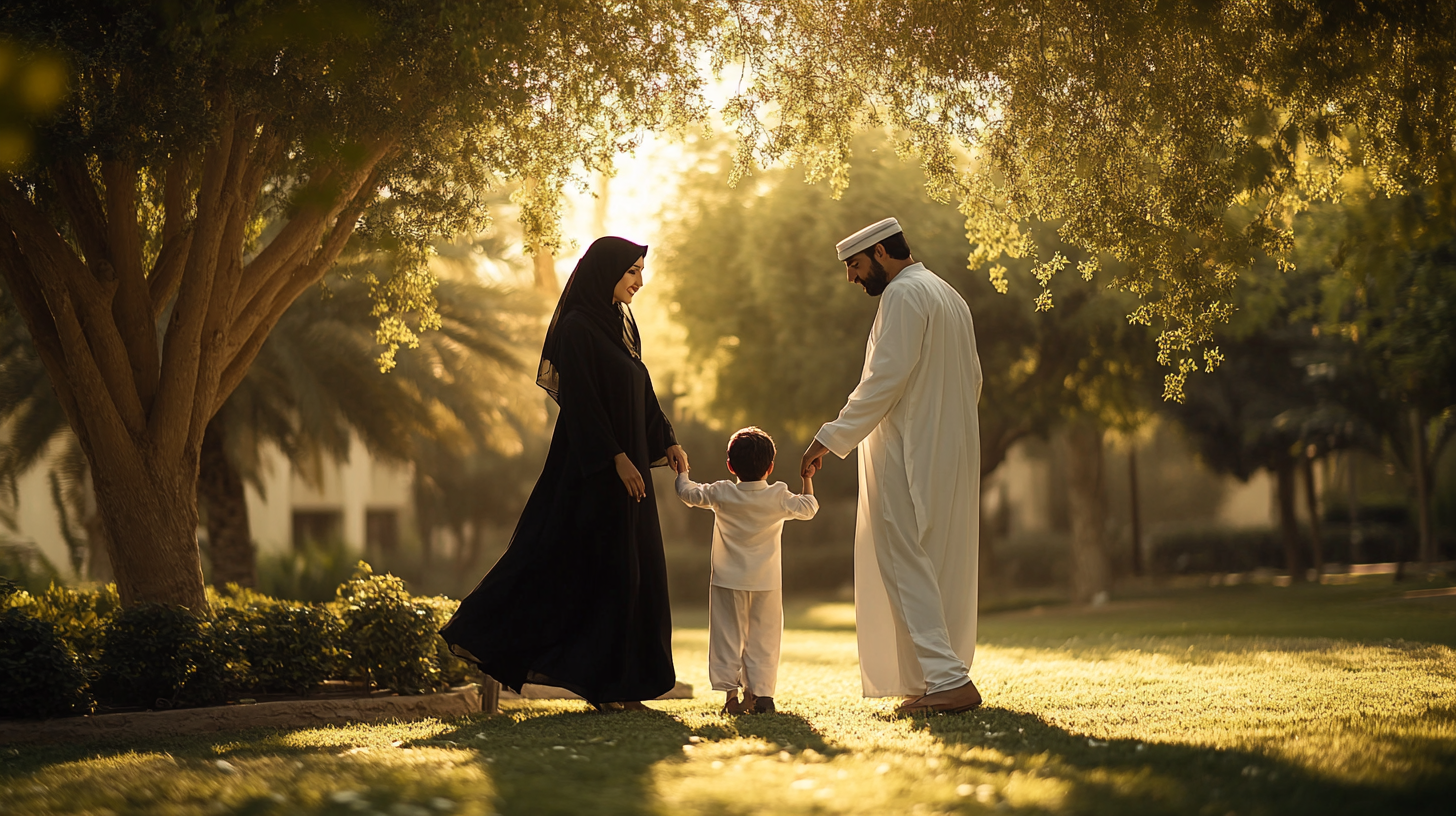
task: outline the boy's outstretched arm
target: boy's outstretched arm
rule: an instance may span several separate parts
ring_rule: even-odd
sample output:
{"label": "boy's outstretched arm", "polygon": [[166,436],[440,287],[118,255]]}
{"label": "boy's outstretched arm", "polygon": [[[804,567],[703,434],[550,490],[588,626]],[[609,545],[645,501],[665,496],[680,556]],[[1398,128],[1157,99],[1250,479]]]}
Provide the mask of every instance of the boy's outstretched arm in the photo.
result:
{"label": "boy's outstretched arm", "polygon": [[801,494],[790,494],[785,501],[786,505],[785,510],[789,513],[791,518],[806,520],[813,518],[817,513],[818,503],[813,493],[812,477],[803,477],[803,490]]}
{"label": "boy's outstretched arm", "polygon": [[709,486],[693,482],[689,477],[689,472],[685,470],[678,473],[675,479],[675,490],[679,497],[686,505],[695,507],[712,508]]}

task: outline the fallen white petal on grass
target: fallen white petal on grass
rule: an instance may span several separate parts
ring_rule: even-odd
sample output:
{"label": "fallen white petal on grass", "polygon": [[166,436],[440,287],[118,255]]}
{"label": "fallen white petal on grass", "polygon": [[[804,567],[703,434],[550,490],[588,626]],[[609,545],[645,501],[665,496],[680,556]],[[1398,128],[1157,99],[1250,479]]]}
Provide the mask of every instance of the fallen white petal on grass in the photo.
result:
{"label": "fallen white petal on grass", "polygon": [[230,763],[228,761],[219,759],[215,761],[214,766],[220,771],[226,774],[234,774],[238,773],[238,769]]}

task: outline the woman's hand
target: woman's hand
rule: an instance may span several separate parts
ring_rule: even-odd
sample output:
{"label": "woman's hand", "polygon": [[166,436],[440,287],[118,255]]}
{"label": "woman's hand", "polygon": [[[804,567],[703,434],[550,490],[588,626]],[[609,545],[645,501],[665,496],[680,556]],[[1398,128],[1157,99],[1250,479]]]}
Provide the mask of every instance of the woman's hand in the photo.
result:
{"label": "woman's hand", "polygon": [[639,502],[646,496],[645,483],[641,474],[625,453],[626,452],[616,454],[614,461],[617,473],[630,495]]}
{"label": "woman's hand", "polygon": [[666,455],[670,468],[676,473],[687,473],[689,470],[689,464],[687,455],[680,445],[674,445],[666,449]]}

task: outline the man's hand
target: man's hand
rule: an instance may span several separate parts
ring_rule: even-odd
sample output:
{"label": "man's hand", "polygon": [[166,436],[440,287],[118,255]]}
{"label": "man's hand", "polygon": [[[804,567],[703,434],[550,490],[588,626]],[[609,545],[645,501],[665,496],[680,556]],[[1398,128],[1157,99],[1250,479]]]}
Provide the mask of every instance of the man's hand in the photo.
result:
{"label": "man's hand", "polygon": [[616,471],[630,496],[640,502],[645,495],[645,483],[640,473],[625,452],[616,454],[614,460]]}
{"label": "man's hand", "polygon": [[669,466],[675,473],[685,473],[689,472],[689,464],[687,455],[680,445],[673,445],[666,450],[666,455]]}
{"label": "man's hand", "polygon": [[801,478],[811,479],[822,466],[822,460],[828,449],[816,439],[811,442],[803,457],[801,463]]}

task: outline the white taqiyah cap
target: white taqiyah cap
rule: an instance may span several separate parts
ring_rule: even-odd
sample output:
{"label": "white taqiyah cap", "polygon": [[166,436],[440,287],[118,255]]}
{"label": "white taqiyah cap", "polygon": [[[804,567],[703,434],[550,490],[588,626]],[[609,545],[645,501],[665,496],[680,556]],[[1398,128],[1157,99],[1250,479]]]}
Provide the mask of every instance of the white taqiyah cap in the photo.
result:
{"label": "white taqiyah cap", "polygon": [[842,240],[836,245],[839,260],[843,262],[855,254],[871,247],[889,237],[902,231],[896,218],[886,218],[862,229],[850,236]]}

